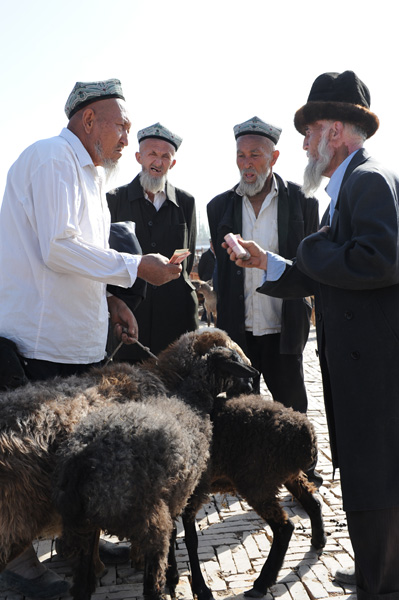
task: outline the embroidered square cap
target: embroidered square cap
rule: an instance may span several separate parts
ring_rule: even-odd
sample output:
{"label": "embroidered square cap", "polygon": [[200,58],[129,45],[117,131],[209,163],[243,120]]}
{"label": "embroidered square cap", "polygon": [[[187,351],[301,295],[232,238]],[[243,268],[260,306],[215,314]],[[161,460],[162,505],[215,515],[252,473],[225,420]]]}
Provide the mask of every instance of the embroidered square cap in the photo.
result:
{"label": "embroidered square cap", "polygon": [[174,146],[177,151],[182,142],[182,138],[172,132],[158,122],[141,130],[138,131],[137,136],[139,143],[144,140],[150,138],[157,138],[168,142]]}
{"label": "embroidered square cap", "polygon": [[74,87],[67,100],[65,107],[65,112],[69,120],[78,110],[79,110],[96,101],[112,98],[117,98],[125,100],[121,86],[121,82],[117,79],[109,79],[109,80],[93,82],[77,82]]}
{"label": "embroidered square cap", "polygon": [[260,135],[269,138],[276,145],[281,135],[282,129],[275,126],[267,123],[262,120],[256,116],[240,124],[234,126],[234,131],[235,139],[237,139],[241,136],[246,135]]}

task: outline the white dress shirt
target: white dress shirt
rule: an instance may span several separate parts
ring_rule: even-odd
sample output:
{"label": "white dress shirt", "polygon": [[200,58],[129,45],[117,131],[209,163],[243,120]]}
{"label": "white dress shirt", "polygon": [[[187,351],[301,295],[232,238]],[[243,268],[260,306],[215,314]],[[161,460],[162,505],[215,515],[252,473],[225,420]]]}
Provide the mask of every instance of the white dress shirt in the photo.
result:
{"label": "white dress shirt", "polygon": [[25,357],[65,363],[92,363],[104,358],[108,324],[108,312],[105,289],[107,283],[128,287],[135,281],[140,257],[109,250],[110,216],[105,196],[103,168],[95,167],[88,153],[78,138],[69,130],[63,129],[59,136],[37,142],[25,150],[10,169],[0,215],[0,335],[14,340]]}
{"label": "white dress shirt", "polygon": [[161,207],[165,201],[167,197],[165,191],[162,191],[155,193],[153,202],[151,201],[146,191],[144,190],[143,189],[144,195],[144,196],[147,200],[153,204],[157,212],[158,212]]}
{"label": "white dress shirt", "polygon": [[[245,318],[245,328],[256,336],[277,333],[281,331],[282,300],[261,294],[255,291],[263,284],[263,271],[256,269],[244,269],[244,278]],[[278,196],[278,184],[273,174],[271,190],[264,200],[257,218],[251,204],[247,197],[243,196],[242,213],[242,222],[243,226],[242,237],[246,240],[253,240],[262,247],[274,252],[278,252],[278,229],[277,218]]]}

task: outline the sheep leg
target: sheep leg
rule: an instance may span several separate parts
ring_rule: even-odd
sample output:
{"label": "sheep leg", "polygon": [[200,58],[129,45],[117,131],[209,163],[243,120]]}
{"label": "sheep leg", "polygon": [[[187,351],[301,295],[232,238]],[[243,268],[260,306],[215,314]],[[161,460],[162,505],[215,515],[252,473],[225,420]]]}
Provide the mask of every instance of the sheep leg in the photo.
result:
{"label": "sheep leg", "polygon": [[[80,550],[74,561],[73,576],[73,585],[71,592],[73,600],[89,600],[96,588],[95,563],[98,552],[98,546],[100,530],[96,530],[90,534],[86,535],[84,543],[80,543]],[[79,536],[81,541],[83,537]]]}
{"label": "sheep leg", "polygon": [[294,528],[292,521],[288,519],[284,522],[279,522],[267,518],[267,522],[271,528],[273,533],[273,540],[269,555],[263,567],[259,576],[255,581],[252,589],[244,593],[245,597],[260,598],[264,596],[269,588],[276,583],[277,577],[283,563],[286,553]]}
{"label": "sheep leg", "polygon": [[322,514],[321,504],[318,498],[315,497],[312,491],[312,484],[300,477],[286,482],[285,486],[290,493],[296,498],[310,517],[312,532],[311,544],[318,550],[322,549],[326,543],[326,538]]}
{"label": "sheep leg", "polygon": [[174,526],[171,537],[169,550],[168,561],[168,566],[166,574],[166,581],[171,597],[175,598],[175,589],[179,581],[179,576],[175,554],[175,546],[177,534],[177,530],[175,526]]}
{"label": "sheep leg", "polygon": [[185,542],[189,558],[191,573],[191,585],[193,596],[199,600],[213,600],[212,590],[206,585],[200,566],[198,556],[198,539],[194,520],[195,514],[190,516],[184,512],[182,517],[185,533]]}
{"label": "sheep leg", "polygon": [[150,525],[147,530],[145,537],[140,542],[145,550],[144,578],[143,587],[143,592],[145,600],[160,600],[163,596],[166,579],[166,574],[168,563],[168,554],[170,550],[170,542],[173,532],[174,524],[166,504],[162,501],[154,510],[150,520]]}

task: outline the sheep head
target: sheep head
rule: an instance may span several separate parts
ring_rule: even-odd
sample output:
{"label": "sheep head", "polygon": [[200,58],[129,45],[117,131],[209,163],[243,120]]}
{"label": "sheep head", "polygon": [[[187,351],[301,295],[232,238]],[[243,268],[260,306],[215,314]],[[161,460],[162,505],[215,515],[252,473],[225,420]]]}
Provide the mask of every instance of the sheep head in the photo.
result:
{"label": "sheep head", "polygon": [[248,383],[258,372],[251,367],[249,360],[238,345],[223,331],[215,328],[189,332],[183,335],[165,350],[159,354],[157,364],[152,364],[151,369],[160,377],[170,393],[181,395],[191,399],[198,409],[211,413],[215,398],[224,391],[229,396],[247,392],[251,389]]}

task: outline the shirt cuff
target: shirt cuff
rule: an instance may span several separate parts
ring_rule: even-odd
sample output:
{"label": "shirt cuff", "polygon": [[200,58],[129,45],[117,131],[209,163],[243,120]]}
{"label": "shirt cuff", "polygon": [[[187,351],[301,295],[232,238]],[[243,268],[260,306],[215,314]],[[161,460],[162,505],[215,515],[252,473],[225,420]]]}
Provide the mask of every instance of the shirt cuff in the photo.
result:
{"label": "shirt cuff", "polygon": [[137,278],[137,273],[142,257],[141,255],[135,255],[122,252],[121,253],[127,269],[131,278],[130,286],[129,287],[133,285]]}
{"label": "shirt cuff", "polygon": [[279,255],[268,251],[267,254],[267,269],[264,273],[263,280],[263,284],[267,281],[276,281],[282,276],[285,271],[287,264],[292,264],[292,261],[285,259]]}

